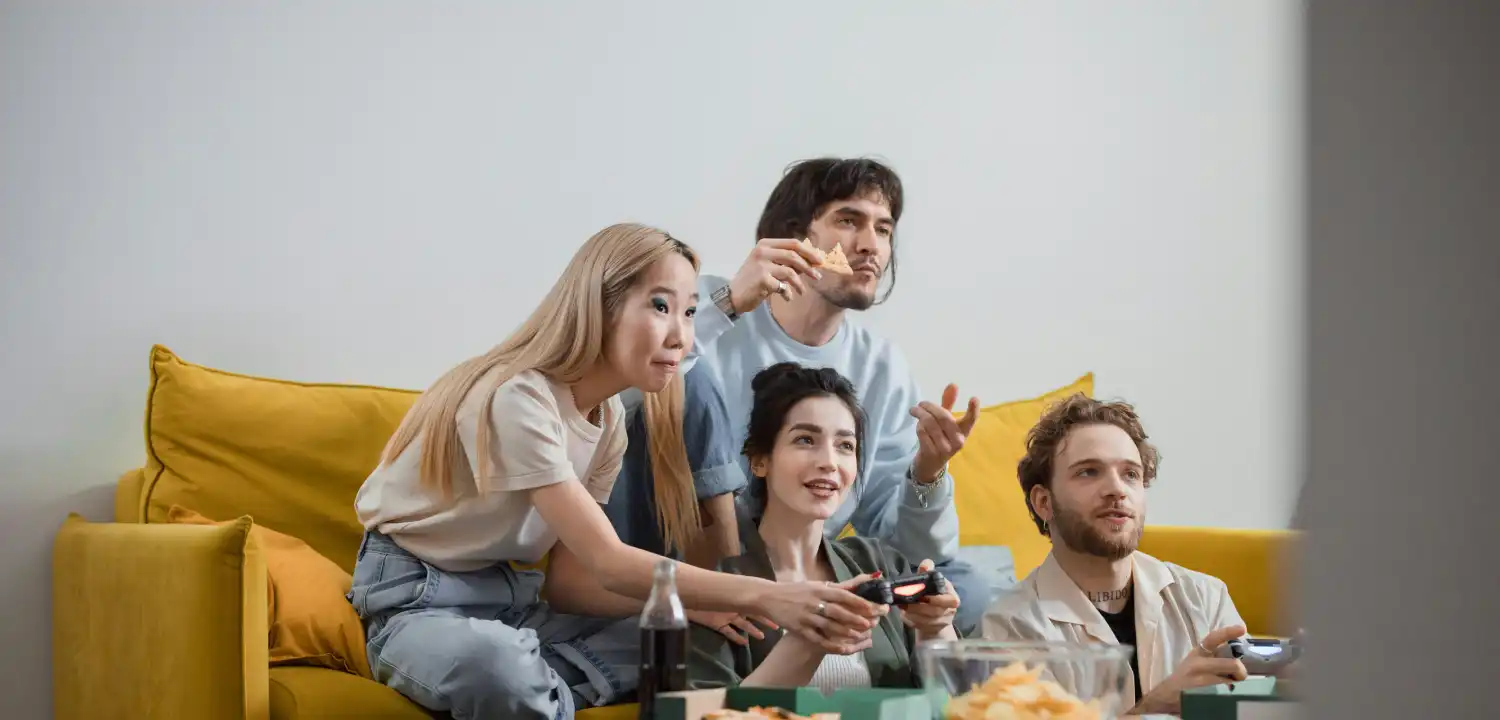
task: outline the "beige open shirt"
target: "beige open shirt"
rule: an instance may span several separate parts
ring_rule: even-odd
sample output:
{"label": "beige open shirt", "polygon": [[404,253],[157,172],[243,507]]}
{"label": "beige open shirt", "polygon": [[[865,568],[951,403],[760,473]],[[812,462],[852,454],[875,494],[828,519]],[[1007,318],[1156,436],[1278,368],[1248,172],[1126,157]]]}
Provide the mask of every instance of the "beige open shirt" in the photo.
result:
{"label": "beige open shirt", "polygon": [[[1164,680],[1206,634],[1215,629],[1243,623],[1223,581],[1137,552],[1132,555],[1137,644],[1142,691],[1147,693]],[[1119,643],[1101,614],[1049,553],[1044,562],[1012,591],[994,602],[983,617],[982,632],[986,640],[1091,643]],[[1075,693],[1099,681],[1082,668],[1069,668],[1055,664],[1050,674],[1064,687]],[[1134,677],[1130,677],[1126,690],[1134,706]]]}

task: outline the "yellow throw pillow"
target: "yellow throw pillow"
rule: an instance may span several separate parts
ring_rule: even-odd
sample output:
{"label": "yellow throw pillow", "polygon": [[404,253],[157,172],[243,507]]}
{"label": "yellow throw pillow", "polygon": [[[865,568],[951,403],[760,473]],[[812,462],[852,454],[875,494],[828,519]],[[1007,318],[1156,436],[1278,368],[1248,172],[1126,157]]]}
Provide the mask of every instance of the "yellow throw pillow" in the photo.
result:
{"label": "yellow throw pillow", "polygon": [[[372,679],[365,648],[365,636],[361,621],[346,597],[351,585],[350,574],[300,540],[255,524],[249,532],[264,554],[267,568],[270,665],[312,665],[351,673]],[[182,506],[174,505],[168,511],[168,521],[176,524],[223,525],[234,521],[216,522]]]}
{"label": "yellow throw pillow", "polygon": [[955,487],[955,501],[960,522],[960,545],[1002,545],[1010,548],[1014,560],[1016,579],[1022,579],[1040,564],[1050,550],[1050,541],[1038,532],[1028,513],[1017,475],[1017,466],[1025,450],[1025,437],[1050,405],[1075,393],[1093,396],[1094,376],[1089,372],[1070,384],[1035,398],[1005,403],[980,409],[981,415],[964,447],[949,463]]}
{"label": "yellow throw pillow", "polygon": [[161,522],[172,505],[187,506],[209,517],[253,516],[258,524],[297,537],[351,573],[363,532],[353,507],[355,493],[378,463],[382,449],[419,394],[413,391],[343,384],[298,382],[244,375],[186,362],[161,345],[152,348],[146,424],[147,465],[142,516],[146,522]]}

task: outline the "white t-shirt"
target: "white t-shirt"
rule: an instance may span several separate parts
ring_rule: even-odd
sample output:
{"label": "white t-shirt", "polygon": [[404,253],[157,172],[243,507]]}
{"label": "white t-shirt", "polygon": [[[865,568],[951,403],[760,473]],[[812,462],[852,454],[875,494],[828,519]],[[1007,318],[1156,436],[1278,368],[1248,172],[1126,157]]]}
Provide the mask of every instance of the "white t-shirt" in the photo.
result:
{"label": "white t-shirt", "polygon": [[480,380],[459,408],[456,419],[459,439],[466,461],[453,464],[451,498],[421,487],[420,474],[423,438],[420,434],[393,462],[377,467],[359,490],[354,504],[362,525],[391,537],[398,545],[436,567],[455,572],[477,570],[503,561],[536,562],[556,543],[556,534],[539,515],[525,491],[561,482],[583,479],[590,495],[601,504],[607,501],[620,468],[626,444],[623,407],[617,395],[605,402],[598,427],[577,409],[571,389],[534,370],[520,373],[498,388],[492,401],[487,490],[481,495],[474,480],[478,471],[477,434],[484,384],[498,369]]}

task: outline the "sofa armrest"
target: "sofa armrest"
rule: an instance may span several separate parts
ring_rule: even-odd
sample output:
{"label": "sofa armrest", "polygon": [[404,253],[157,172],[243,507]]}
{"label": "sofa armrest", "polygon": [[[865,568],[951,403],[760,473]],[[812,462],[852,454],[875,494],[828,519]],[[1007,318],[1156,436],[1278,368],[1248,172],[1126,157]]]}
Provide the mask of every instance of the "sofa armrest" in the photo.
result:
{"label": "sofa armrest", "polygon": [[1233,601],[1251,634],[1288,637],[1295,632],[1295,621],[1289,616],[1290,601],[1295,590],[1294,567],[1297,533],[1284,530],[1232,529],[1147,525],[1139,546],[1140,550],[1159,559],[1216,577],[1226,583]]}
{"label": "sofa armrest", "polygon": [[67,518],[55,537],[53,557],[53,663],[54,717],[68,720],[111,717],[268,719],[268,592],[264,557],[250,538],[251,520],[247,517],[219,525],[90,523],[74,513]]}

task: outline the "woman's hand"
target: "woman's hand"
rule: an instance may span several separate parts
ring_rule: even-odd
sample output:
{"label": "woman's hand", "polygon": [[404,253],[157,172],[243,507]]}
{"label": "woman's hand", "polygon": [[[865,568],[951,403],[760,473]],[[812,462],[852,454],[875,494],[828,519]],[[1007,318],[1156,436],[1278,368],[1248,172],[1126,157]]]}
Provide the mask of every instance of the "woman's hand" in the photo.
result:
{"label": "woman's hand", "polygon": [[758,599],[758,604],[771,619],[827,653],[850,654],[869,646],[871,630],[888,611],[886,606],[869,602],[853,594],[852,589],[873,578],[866,573],[841,584],[811,582],[789,583],[776,583]]}
{"label": "woman's hand", "polygon": [[[924,597],[918,603],[902,606],[902,621],[915,630],[919,641],[943,637],[945,630],[952,631],[953,622],[960,604],[960,599],[949,582],[944,578],[944,594]],[[917,569],[918,573],[930,572],[935,566],[932,560],[928,559],[921,562]]]}
{"label": "woman's hand", "polygon": [[788,300],[793,293],[801,295],[806,289],[803,277],[821,278],[821,273],[814,267],[824,261],[821,251],[802,245],[795,239],[772,239],[759,241],[729,284],[729,298],[736,312],[742,314],[750,312],[773,293],[780,293]]}
{"label": "woman's hand", "polygon": [[686,615],[689,621],[714,630],[735,644],[743,646],[748,645],[748,638],[764,639],[764,633],[757,624],[774,631],[779,627],[771,620],[758,616],[746,616],[731,612],[722,612],[687,610]]}

